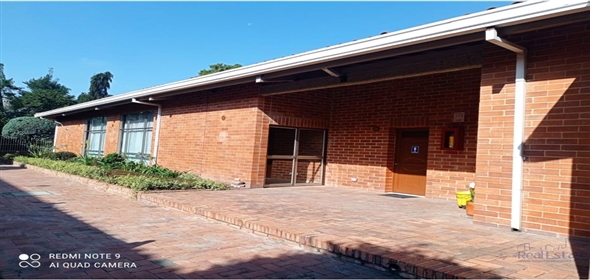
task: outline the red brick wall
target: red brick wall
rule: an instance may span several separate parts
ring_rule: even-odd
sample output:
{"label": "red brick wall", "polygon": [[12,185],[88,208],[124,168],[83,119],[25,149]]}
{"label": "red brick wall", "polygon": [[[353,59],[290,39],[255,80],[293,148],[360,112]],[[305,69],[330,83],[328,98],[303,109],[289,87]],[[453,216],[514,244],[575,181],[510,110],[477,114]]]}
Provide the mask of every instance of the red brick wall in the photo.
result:
{"label": "red brick wall", "polygon": [[67,151],[75,153],[79,156],[82,152],[85,139],[84,133],[86,124],[86,120],[69,120],[67,121],[62,121],[62,126],[58,125],[58,129],[56,145],[56,151]]}
{"label": "red brick wall", "polygon": [[318,91],[294,93],[285,95],[269,96],[264,98],[264,105],[262,109],[266,115],[270,118],[270,123],[275,125],[292,126],[314,128],[327,128],[330,115],[330,99],[326,91]]}
{"label": "red brick wall", "polygon": [[[303,127],[328,128],[327,151],[326,184],[334,186],[347,186],[383,190],[391,190],[392,186],[393,147],[396,134],[390,131],[403,127],[414,127],[412,121],[430,129],[427,195],[433,197],[453,198],[455,190],[466,189],[467,184],[474,180],[477,121],[477,107],[479,96],[480,69],[474,69],[449,73],[326,90],[266,97],[264,112],[271,117],[278,115],[283,117],[300,119]],[[446,126],[459,125],[452,122],[453,112],[465,112],[465,122],[461,124],[466,130],[465,150],[452,152],[440,150],[440,129]],[[318,166],[310,165],[301,169],[310,170],[306,176],[318,176]],[[326,125],[310,126],[308,120],[327,121]],[[285,121],[279,125],[296,126]],[[351,181],[352,176],[358,178],[357,182]]]}
{"label": "red brick wall", "polygon": [[[432,197],[453,198],[456,190],[465,189],[467,184],[473,180],[475,169],[475,155],[477,124],[477,111],[480,70],[474,69],[448,73],[425,76],[336,89],[333,90],[333,101],[327,151],[328,155],[327,184],[337,186],[349,186],[391,191],[392,187],[395,129],[409,127],[429,127],[429,151],[426,195]],[[466,141],[464,151],[440,151],[440,131],[443,127],[459,125],[465,128]],[[452,122],[453,112],[465,112],[465,122],[460,124]],[[359,178],[357,182],[351,181],[352,177]]]}
{"label": "red brick wall", "polygon": [[[507,226],[510,218],[510,184],[515,54],[487,43],[484,50],[483,68],[354,86],[265,97],[259,97],[256,84],[185,94],[164,102],[159,160],[159,164],[170,168],[197,173],[205,177],[227,182],[238,177],[252,186],[261,186],[264,182],[269,125],[293,126],[328,129],[326,185],[391,190],[396,128],[427,127],[430,132],[426,196],[453,199],[455,190],[464,190],[470,181],[477,181],[475,221]],[[590,26],[586,22],[513,36],[508,38],[528,48],[528,70],[525,149],[528,160],[525,164],[523,225],[526,230],[537,230],[583,236],[590,236],[590,137],[590,90]],[[465,112],[465,143],[463,151],[440,151],[440,128],[459,125],[452,122],[453,112]],[[65,144],[67,150],[80,153],[83,140],[84,122],[66,118],[59,129],[58,146]],[[117,150],[120,112],[97,112],[91,114],[108,114],[106,153]],[[299,167],[311,174],[317,174],[317,164]]]}
{"label": "red brick wall", "polygon": [[[225,88],[217,91],[197,92],[153,103],[162,103],[162,113],[158,165],[181,171],[186,171],[219,181],[228,183],[238,178],[253,186],[262,186],[263,180],[256,175],[265,173],[258,170],[252,171],[253,166],[264,168],[265,160],[258,155],[266,155],[266,149],[256,152],[254,147],[265,146],[267,134],[260,133],[262,119],[259,104],[262,99],[258,96],[255,85]],[[118,152],[122,115],[142,111],[151,110],[154,114],[154,120],[152,136],[151,154],[154,154],[157,114],[155,107],[133,104],[129,104],[111,110],[97,111],[67,117],[70,119],[62,121],[69,131],[58,134],[58,145],[65,144],[68,150],[80,154],[84,140],[85,123],[87,119],[98,116],[107,116],[107,130],[105,140],[105,154]],[[258,164],[259,159],[263,164]]]}
{"label": "red brick wall", "polygon": [[255,161],[262,160],[255,156],[255,151],[261,145],[262,135],[256,132],[259,128],[258,107],[260,100],[254,85],[232,87],[216,91],[195,92],[169,101],[163,101],[162,117],[158,164],[172,169],[200,174],[204,177],[213,179],[228,183],[238,177],[249,185],[261,185],[253,175],[258,173],[252,170]]}
{"label": "red brick wall", "polygon": [[[523,229],[529,231],[537,230],[579,236],[590,236],[590,166],[590,80],[590,22],[585,22],[512,36],[508,39],[528,48],[527,97],[525,131],[525,154],[528,160],[524,162],[523,216]],[[490,44],[485,47],[481,86],[480,118],[477,163],[476,221],[505,226],[510,225],[511,193],[511,153],[514,94],[515,54]]]}
{"label": "red brick wall", "polygon": [[105,140],[104,149],[104,155],[112,153],[117,153],[119,148],[119,139],[121,124],[122,119],[120,114],[107,115],[107,120]]}

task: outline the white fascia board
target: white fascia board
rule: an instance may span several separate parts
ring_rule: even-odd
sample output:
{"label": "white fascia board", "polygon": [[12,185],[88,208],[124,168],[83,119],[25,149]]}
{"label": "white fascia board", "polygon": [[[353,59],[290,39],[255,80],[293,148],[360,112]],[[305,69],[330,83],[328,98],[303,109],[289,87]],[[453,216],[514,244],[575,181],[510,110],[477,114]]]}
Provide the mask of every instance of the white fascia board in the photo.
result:
{"label": "white fascia board", "polygon": [[153,95],[179,90],[200,87],[244,78],[253,77],[253,83],[256,76],[316,64],[397,48],[478,32],[483,32],[489,27],[501,27],[540,20],[573,13],[582,12],[590,9],[590,0],[540,0],[526,2],[471,14],[420,26],[386,34],[293,55],[238,68],[143,89],[114,96],[35,114],[35,117],[42,117],[53,116],[75,111],[98,107],[110,104]]}

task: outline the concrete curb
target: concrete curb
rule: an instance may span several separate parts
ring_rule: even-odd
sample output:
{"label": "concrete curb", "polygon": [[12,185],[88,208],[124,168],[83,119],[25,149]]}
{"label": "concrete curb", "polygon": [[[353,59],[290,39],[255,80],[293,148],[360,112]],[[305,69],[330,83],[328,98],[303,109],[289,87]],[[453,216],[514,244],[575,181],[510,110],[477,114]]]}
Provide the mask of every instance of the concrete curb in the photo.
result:
{"label": "concrete curb", "polygon": [[[95,180],[38,167],[14,162],[14,165],[20,166],[47,174],[77,182],[101,191],[114,194],[127,196],[129,198],[179,210],[184,212],[201,216],[208,219],[227,224],[235,228],[273,239],[293,244],[307,250],[330,254],[335,257],[375,269],[394,272],[405,278],[464,279],[471,278],[481,279],[492,278],[496,279],[501,276],[470,268],[442,262],[425,259],[419,259],[414,256],[396,253],[386,252],[364,247],[359,243],[339,240],[330,236],[323,236],[307,235],[303,233],[291,232],[274,227],[270,227],[259,223],[241,219],[194,206],[156,197],[149,192],[137,192],[122,186],[114,185]],[[157,194],[163,194],[160,190]]]}

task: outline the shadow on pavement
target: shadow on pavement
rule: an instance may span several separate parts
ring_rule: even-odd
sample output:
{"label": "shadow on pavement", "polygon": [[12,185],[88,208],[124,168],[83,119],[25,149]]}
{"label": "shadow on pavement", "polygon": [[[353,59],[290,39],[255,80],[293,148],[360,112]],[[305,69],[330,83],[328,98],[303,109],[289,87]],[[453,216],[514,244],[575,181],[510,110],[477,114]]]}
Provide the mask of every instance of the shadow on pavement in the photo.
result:
{"label": "shadow on pavement", "polygon": [[[0,181],[0,245],[2,249],[0,253],[2,260],[0,267],[0,278],[81,278],[90,276],[80,269],[50,268],[49,254],[58,254],[63,253],[70,254],[99,253],[118,252],[122,256],[118,261],[126,262],[149,259],[150,257],[138,253],[135,248],[139,246],[153,242],[153,240],[146,240],[139,242],[127,243],[111,236],[59,210],[51,203],[44,202],[36,198],[32,192],[25,192],[1,180]],[[37,268],[32,268],[35,264],[25,268],[19,266],[21,254],[33,255],[39,253],[41,266]],[[134,276],[132,274],[120,272],[118,277],[123,278]],[[9,166],[0,166],[0,173],[12,168]],[[71,259],[66,262],[83,262],[85,259]],[[64,260],[54,260],[59,263]],[[22,266],[29,266],[25,262]]]}
{"label": "shadow on pavement", "polygon": [[[120,279],[169,278],[285,278],[293,279],[308,278],[382,278],[400,278],[394,274],[387,272],[379,272],[369,268],[350,263],[344,263],[331,256],[302,251],[298,251],[292,254],[282,254],[270,256],[253,255],[249,260],[216,259],[180,265],[159,256],[142,253],[141,246],[150,244],[155,241],[148,238],[142,240],[142,236],[137,236],[138,242],[127,242],[115,237],[84,222],[74,211],[67,213],[57,208],[60,203],[50,203],[40,200],[39,196],[55,194],[44,191],[27,191],[18,188],[0,179],[0,258],[0,278],[116,278]],[[99,253],[111,253],[111,260],[100,260],[88,259],[85,254],[96,254]],[[135,264],[135,268],[100,267],[102,263],[125,265]],[[0,165],[0,174],[15,167]],[[25,253],[31,257],[24,262],[19,257]],[[195,255],[202,253],[195,249]],[[51,267],[52,263],[60,266]],[[50,253],[54,258],[50,260]]]}

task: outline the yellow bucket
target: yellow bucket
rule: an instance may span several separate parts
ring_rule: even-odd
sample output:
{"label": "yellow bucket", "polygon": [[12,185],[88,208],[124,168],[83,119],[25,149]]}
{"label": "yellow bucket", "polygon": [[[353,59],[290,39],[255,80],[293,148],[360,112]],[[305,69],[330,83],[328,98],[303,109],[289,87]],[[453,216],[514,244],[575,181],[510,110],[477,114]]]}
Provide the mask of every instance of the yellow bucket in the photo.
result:
{"label": "yellow bucket", "polygon": [[456,193],[457,203],[459,207],[465,207],[467,203],[467,202],[471,200],[471,195],[470,191],[457,191]]}

